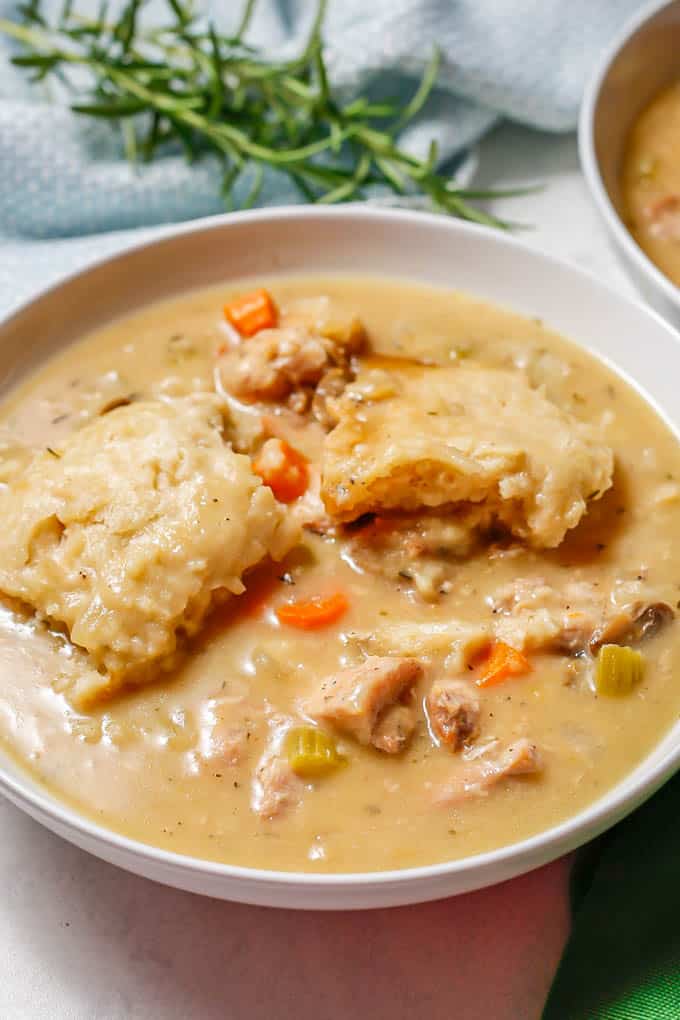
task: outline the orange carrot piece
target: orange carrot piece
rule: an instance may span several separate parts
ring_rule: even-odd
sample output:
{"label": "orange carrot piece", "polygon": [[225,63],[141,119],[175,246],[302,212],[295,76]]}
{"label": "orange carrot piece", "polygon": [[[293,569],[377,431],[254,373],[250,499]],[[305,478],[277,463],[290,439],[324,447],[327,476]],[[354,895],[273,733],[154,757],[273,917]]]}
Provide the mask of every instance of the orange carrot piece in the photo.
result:
{"label": "orange carrot piece", "polygon": [[519,651],[502,641],[495,641],[491,646],[488,656],[484,662],[481,675],[476,681],[479,687],[491,686],[504,681],[512,676],[520,676],[530,671],[532,667],[528,659]]}
{"label": "orange carrot piece", "polygon": [[310,630],[317,629],[335,622],[349,609],[349,601],[343,593],[339,592],[327,597],[316,597],[306,601],[286,603],[276,609],[276,614],[280,622],[299,629]]}
{"label": "orange carrot piece", "polygon": [[253,469],[272,490],[277,500],[287,504],[298,498],[306,491],[309,481],[309,471],[307,459],[284,440],[277,438],[272,438],[266,441],[253,463]]}
{"label": "orange carrot piece", "polygon": [[243,337],[251,337],[262,329],[276,327],[278,319],[277,309],[271,296],[265,289],[259,289],[253,292],[239,296],[224,306],[224,316]]}

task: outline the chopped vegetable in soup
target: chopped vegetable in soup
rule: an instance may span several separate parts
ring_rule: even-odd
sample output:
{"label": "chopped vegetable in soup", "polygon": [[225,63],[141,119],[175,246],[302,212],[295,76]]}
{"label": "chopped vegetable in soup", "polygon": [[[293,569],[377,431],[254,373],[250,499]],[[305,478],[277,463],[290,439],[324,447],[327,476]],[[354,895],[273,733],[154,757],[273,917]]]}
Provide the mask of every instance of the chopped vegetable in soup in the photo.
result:
{"label": "chopped vegetable in soup", "polygon": [[0,736],[5,747],[54,793],[113,830],[180,853],[262,868],[337,872],[407,867],[458,858],[526,838],[587,806],[640,761],[678,716],[676,614],[680,598],[680,455],[676,438],[643,400],[598,360],[534,322],[462,295],[393,280],[336,278],[255,280],[192,294],[133,314],[72,345],[9,393],[0,411],[0,496],[4,525],[0,541]]}
{"label": "chopped vegetable in soup", "polygon": [[637,118],[630,133],[624,156],[621,180],[621,188],[624,216],[634,238],[649,257],[672,282],[680,286],[680,83],[676,83],[655,97]]}

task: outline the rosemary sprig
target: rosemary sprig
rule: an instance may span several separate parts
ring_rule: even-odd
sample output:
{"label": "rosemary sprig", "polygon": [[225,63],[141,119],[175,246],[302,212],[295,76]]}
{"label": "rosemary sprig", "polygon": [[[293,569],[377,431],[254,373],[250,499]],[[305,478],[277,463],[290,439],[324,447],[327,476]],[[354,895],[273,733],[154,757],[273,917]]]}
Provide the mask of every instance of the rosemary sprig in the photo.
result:
{"label": "rosemary sprig", "polygon": [[476,199],[519,193],[515,191],[481,193],[459,187],[436,168],[437,152],[434,144],[425,160],[413,156],[398,144],[398,134],[425,105],[438,76],[439,55],[435,52],[412,99],[402,110],[392,103],[373,103],[363,97],[344,102],[329,83],[321,32],[326,0],[319,0],[316,18],[303,51],[293,60],[275,60],[250,47],[245,39],[257,0],[246,0],[236,33],[226,36],[197,16],[186,0],[167,0],[169,20],[165,25],[144,28],[141,23],[146,0],[129,0],[116,21],[107,21],[105,5],[97,17],[84,17],[73,10],[71,0],[66,0],[57,21],[47,22],[39,0],[31,0],[21,8],[22,23],[0,19],[0,30],[24,45],[26,52],[12,58],[15,65],[29,69],[35,82],[55,74],[75,93],[71,109],[79,115],[108,119],[120,124],[127,158],[150,161],[164,148],[180,145],[189,161],[211,154],[220,160],[224,200],[231,205],[238,179],[245,174],[250,185],[244,206],[256,202],[266,167],[287,175],[307,201],[333,203],[366,198],[367,188],[377,184],[398,195],[425,195],[436,210],[467,220],[500,227],[509,225],[473,204]]}

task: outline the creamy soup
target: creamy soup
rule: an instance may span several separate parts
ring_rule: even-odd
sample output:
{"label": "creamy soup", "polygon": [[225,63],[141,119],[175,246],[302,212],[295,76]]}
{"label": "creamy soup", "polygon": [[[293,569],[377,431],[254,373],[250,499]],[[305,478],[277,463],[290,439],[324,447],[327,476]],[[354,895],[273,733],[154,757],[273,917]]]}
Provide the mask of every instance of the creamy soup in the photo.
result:
{"label": "creamy soup", "polygon": [[0,407],[4,530],[0,551],[0,670],[0,734],[3,744],[52,794],[112,830],[171,851],[251,867],[328,872],[400,868],[456,859],[517,841],[564,820],[604,793],[642,759],[677,718],[680,701],[675,613],[680,593],[680,460],[677,439],[640,396],[603,364],[541,324],[460,294],[397,281],[337,277],[258,280],[186,295],[119,320],[67,348],[11,392]]}
{"label": "creamy soup", "polygon": [[624,156],[621,186],[625,219],[635,239],[648,256],[671,281],[680,286],[680,82],[659,93],[639,117],[632,128]]}

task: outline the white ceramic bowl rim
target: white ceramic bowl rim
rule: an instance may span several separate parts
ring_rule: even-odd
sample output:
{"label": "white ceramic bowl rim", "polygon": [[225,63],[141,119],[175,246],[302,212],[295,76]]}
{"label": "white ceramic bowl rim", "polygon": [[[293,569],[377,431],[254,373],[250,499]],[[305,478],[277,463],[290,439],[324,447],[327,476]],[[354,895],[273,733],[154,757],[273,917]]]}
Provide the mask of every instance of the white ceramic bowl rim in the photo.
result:
{"label": "white ceramic bowl rim", "polygon": [[[67,839],[68,830],[75,830],[103,849],[111,847],[161,869],[190,872],[197,876],[238,880],[246,884],[315,889],[374,887],[389,884],[403,884],[491,868],[543,849],[542,864],[584,841],[578,837],[587,831],[589,839],[626,814],[627,805],[638,804],[655,792],[680,766],[680,745],[671,748],[650,767],[644,759],[614,787],[585,809],[563,822],[522,841],[457,860],[416,867],[373,872],[315,873],[258,869],[221,863],[172,852],[124,836],[87,818],[38,787],[33,789],[7,773],[0,762],[0,791],[38,820],[50,820]],[[126,247],[117,253],[88,263],[84,268],[68,274],[16,308],[0,322],[2,328],[38,300],[93,269],[126,258],[129,254],[187,235],[220,229],[230,222],[249,223],[311,219],[356,218],[379,225],[420,224],[439,230],[450,229],[476,237],[493,237],[493,242],[549,264],[557,275],[565,271],[608,295],[612,299],[635,307],[679,342],[680,338],[661,317],[637,301],[627,299],[583,269],[545,253],[509,235],[459,221],[447,221],[443,216],[404,210],[378,209],[351,203],[342,207],[293,206],[226,214],[170,227],[155,237]],[[475,889],[499,880],[490,876],[474,884]],[[634,785],[629,782],[632,773],[638,773]],[[315,906],[301,901],[300,906]],[[550,844],[555,848],[550,857]]]}
{"label": "white ceramic bowl rim", "polygon": [[636,242],[626,227],[612,201],[604,184],[595,150],[594,117],[602,85],[619,53],[630,39],[656,14],[669,5],[669,0],[653,0],[630,18],[605,51],[594,73],[587,84],[579,114],[578,141],[582,168],[589,183],[600,212],[619,244],[643,275],[649,276],[670,301],[680,308],[680,291],[650,259]]}

